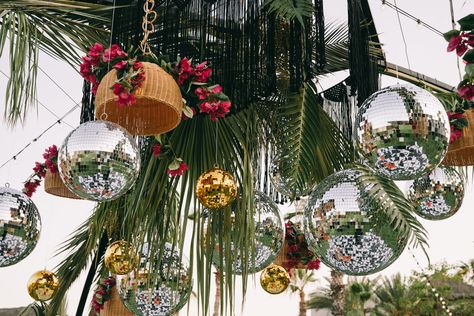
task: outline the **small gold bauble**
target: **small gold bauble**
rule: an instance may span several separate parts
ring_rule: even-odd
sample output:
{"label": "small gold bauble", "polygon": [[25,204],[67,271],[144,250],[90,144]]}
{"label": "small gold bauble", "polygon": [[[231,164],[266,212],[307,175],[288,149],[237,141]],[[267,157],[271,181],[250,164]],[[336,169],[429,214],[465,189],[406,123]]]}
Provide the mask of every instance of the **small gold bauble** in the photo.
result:
{"label": "small gold bauble", "polygon": [[132,244],[125,240],[121,240],[113,243],[108,247],[105,253],[105,264],[108,270],[112,273],[118,275],[124,275],[130,273],[136,266],[138,262],[138,255],[135,250]]}
{"label": "small gold bauble", "polygon": [[200,202],[206,207],[212,209],[219,209],[228,206],[236,198],[237,192],[237,186],[232,174],[217,167],[215,167],[201,174],[201,175],[197,181],[196,190],[196,194]]}
{"label": "small gold bauble", "polygon": [[34,300],[39,301],[47,301],[51,299],[55,294],[59,286],[59,281],[56,275],[52,272],[46,270],[42,270],[35,273],[31,276],[27,284],[27,289],[29,294]]}
{"label": "small gold bauble", "polygon": [[263,289],[267,292],[271,294],[279,294],[286,290],[290,282],[290,277],[287,271],[282,267],[278,265],[273,264],[263,270],[260,277],[260,283]]}

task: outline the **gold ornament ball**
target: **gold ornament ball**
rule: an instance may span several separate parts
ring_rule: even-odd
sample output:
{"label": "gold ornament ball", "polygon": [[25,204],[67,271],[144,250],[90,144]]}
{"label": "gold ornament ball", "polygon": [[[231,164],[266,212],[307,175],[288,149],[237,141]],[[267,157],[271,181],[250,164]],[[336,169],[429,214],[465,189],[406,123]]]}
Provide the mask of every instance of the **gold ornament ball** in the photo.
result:
{"label": "gold ornament ball", "polygon": [[286,290],[290,282],[290,277],[287,271],[282,267],[278,265],[273,264],[263,270],[260,277],[260,283],[263,289],[270,294],[279,294]]}
{"label": "gold ornament ball", "polygon": [[196,194],[200,202],[206,207],[212,209],[217,209],[225,207],[231,204],[236,197],[237,193],[237,186],[232,174],[217,167],[215,167],[205,172],[198,178],[196,188]]}
{"label": "gold ornament ball", "polygon": [[130,273],[136,266],[138,262],[138,255],[135,250],[132,244],[125,240],[121,240],[113,243],[108,247],[105,253],[105,264],[108,270],[112,273],[118,275],[124,275]]}
{"label": "gold ornament ball", "polygon": [[31,276],[29,280],[27,285],[27,289],[29,294],[34,300],[39,301],[47,301],[51,299],[55,294],[59,286],[59,281],[56,275],[52,272],[46,270],[42,270],[35,273]]}

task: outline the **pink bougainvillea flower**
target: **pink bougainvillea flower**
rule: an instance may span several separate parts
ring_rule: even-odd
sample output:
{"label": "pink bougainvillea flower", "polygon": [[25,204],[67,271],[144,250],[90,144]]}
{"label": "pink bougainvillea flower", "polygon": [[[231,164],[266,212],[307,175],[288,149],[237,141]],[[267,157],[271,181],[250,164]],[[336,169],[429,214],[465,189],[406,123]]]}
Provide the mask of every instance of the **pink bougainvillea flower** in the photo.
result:
{"label": "pink bougainvillea flower", "polygon": [[161,153],[161,145],[157,143],[153,145],[152,149],[153,155],[154,157],[158,157]]}
{"label": "pink bougainvillea flower", "polygon": [[133,64],[133,68],[134,70],[138,70],[138,69],[142,68],[142,63],[140,62],[135,60]]}
{"label": "pink bougainvillea flower", "polygon": [[120,61],[114,64],[113,68],[117,70],[121,70],[125,69],[128,65],[128,60],[123,60],[121,61]]}
{"label": "pink bougainvillea flower", "polygon": [[210,93],[210,91],[205,87],[200,87],[195,90],[195,94],[196,94],[199,100],[203,100],[207,99]]}
{"label": "pink bougainvillea flower", "polygon": [[119,106],[127,106],[133,104],[135,101],[135,95],[124,90],[122,90],[118,95],[117,94],[118,98],[117,102]]}
{"label": "pink bougainvillea flower", "polygon": [[320,260],[318,259],[314,259],[316,260],[309,261],[307,266],[308,270],[318,270],[320,267]]}
{"label": "pink bougainvillea flower", "polygon": [[200,113],[206,113],[210,115],[210,120],[215,121],[219,118],[224,118],[226,113],[230,112],[231,103],[228,101],[213,100],[211,101],[207,101],[200,104]]}
{"label": "pink bougainvillea flower", "polygon": [[452,36],[450,40],[449,41],[447,49],[448,52],[454,51],[458,46],[462,43],[463,39],[461,35],[457,35],[459,36]]}
{"label": "pink bougainvillea flower", "polygon": [[465,85],[458,88],[458,93],[460,97],[469,101],[473,99],[474,97],[474,86],[469,84],[467,85]]}
{"label": "pink bougainvillea flower", "polygon": [[106,49],[103,54],[102,59],[105,62],[109,62],[118,57],[127,57],[127,53],[126,53],[120,49],[120,48],[117,44],[113,44],[111,47]]}
{"label": "pink bougainvillea flower", "polygon": [[100,43],[95,43],[90,49],[88,55],[91,59],[91,63],[96,67],[100,65],[100,58],[104,48],[103,47]]}
{"label": "pink bougainvillea flower", "polygon": [[207,66],[207,61],[205,61],[201,63],[196,65],[195,67],[194,76],[194,81],[202,83],[206,83],[211,75],[212,75],[212,69]]}
{"label": "pink bougainvillea flower", "polygon": [[175,159],[168,167],[167,172],[169,176],[173,176],[174,177],[183,175],[184,171],[188,170],[188,168],[187,164],[177,159]]}
{"label": "pink bougainvillea flower", "polygon": [[218,94],[222,92],[223,88],[222,90],[222,86],[218,85],[215,85],[215,86],[211,88],[211,92],[214,94]]}
{"label": "pink bougainvillea flower", "polygon": [[296,245],[292,245],[288,246],[288,252],[293,253],[297,252],[298,250],[298,246]]}

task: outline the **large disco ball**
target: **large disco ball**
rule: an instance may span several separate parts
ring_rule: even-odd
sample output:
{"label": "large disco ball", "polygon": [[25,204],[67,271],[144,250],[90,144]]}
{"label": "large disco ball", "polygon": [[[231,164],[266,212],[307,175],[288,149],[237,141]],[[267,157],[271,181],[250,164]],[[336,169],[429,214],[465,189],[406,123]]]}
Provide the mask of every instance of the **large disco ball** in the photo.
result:
{"label": "large disco ball", "polygon": [[12,265],[19,262],[31,253],[37,244],[40,235],[41,227],[41,219],[38,211],[35,205],[30,198],[20,191],[4,187],[0,187],[0,267],[4,267]]}
{"label": "large disco ball", "polygon": [[443,159],[447,151],[450,135],[450,126],[446,112],[439,100],[426,90],[410,85],[395,85],[383,89],[371,95],[361,106],[356,117],[357,137],[357,143],[359,148],[367,158],[368,164],[372,166],[377,174],[396,180],[410,180],[420,177],[435,168]]}
{"label": "large disco ball", "polygon": [[123,128],[117,124],[105,121],[91,121],[81,125],[69,134],[64,141],[59,152],[58,159],[59,172],[64,183],[73,193],[82,198],[95,201],[106,201],[115,199],[129,190],[135,182],[138,176],[140,168],[140,157],[138,148],[132,136]]}
{"label": "large disco ball", "polygon": [[415,209],[416,214],[428,220],[439,220],[447,218],[455,214],[459,209],[462,203],[464,195],[464,182],[460,174],[454,168],[445,166],[439,166],[428,174],[413,181],[409,189],[408,198],[412,203]]}
{"label": "large disco ball", "polygon": [[[244,269],[242,261],[247,260],[247,268],[249,273],[254,273],[262,270],[271,264],[281,250],[284,240],[284,225],[277,205],[268,196],[263,193],[256,191],[254,196],[253,209],[254,228],[253,229],[254,233],[255,247],[253,252],[244,255],[238,250],[234,250],[234,240],[238,239],[235,219],[235,215],[238,211],[237,206],[238,203],[233,203],[231,216],[232,226],[230,233],[231,252],[233,257],[233,263],[232,272],[236,274],[242,274]],[[219,268],[221,263],[220,258],[220,254],[225,251],[224,247],[218,244],[218,233],[216,230],[213,237],[216,243],[214,254],[212,260],[213,264]],[[208,234],[212,233],[208,228],[208,223],[206,220],[204,231]]]}
{"label": "large disco ball", "polygon": [[320,258],[323,263],[338,271],[351,275],[365,275],[377,272],[389,266],[402,252],[407,242],[407,238],[401,234],[390,224],[391,220],[384,212],[384,207],[378,198],[370,191],[374,185],[365,178],[363,172],[352,169],[348,169],[336,173],[324,179],[310,196],[305,211],[304,221],[306,238],[309,246]]}
{"label": "large disco ball", "polygon": [[148,244],[143,245],[139,269],[132,271],[129,275],[117,276],[117,286],[120,295],[126,307],[136,315],[143,316],[171,316],[178,312],[187,302],[191,294],[192,286],[191,271],[187,259],[180,256],[178,251],[172,249],[171,243],[165,243],[161,264],[157,264],[158,258],[151,258]]}

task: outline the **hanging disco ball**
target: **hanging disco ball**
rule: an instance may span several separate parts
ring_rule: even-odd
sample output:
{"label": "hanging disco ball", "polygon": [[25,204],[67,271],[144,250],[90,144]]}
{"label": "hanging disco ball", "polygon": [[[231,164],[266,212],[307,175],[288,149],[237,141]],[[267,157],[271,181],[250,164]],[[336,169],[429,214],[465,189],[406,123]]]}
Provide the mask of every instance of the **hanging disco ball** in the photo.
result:
{"label": "hanging disco ball", "polygon": [[334,269],[349,275],[365,275],[381,271],[392,263],[402,252],[407,242],[407,238],[401,234],[390,224],[391,220],[385,215],[383,206],[377,196],[373,195],[371,190],[375,184],[366,180],[362,172],[354,169],[348,169],[336,173],[324,179],[310,196],[304,215],[305,235],[308,245],[320,258],[322,262]]}
{"label": "hanging disco ball", "polygon": [[415,209],[415,213],[423,218],[430,220],[441,220],[452,216],[458,211],[462,203],[464,195],[464,182],[460,174],[454,168],[445,166],[439,166],[430,173],[413,181],[409,189],[408,198],[412,203]]}
{"label": "hanging disco ball", "polygon": [[197,181],[195,192],[200,202],[206,207],[212,209],[220,209],[229,205],[233,202],[237,194],[237,185],[232,175],[228,172],[217,167],[215,167],[201,174]]}
{"label": "hanging disco ball", "polygon": [[[238,211],[237,207],[238,203],[233,203],[232,208],[231,218],[232,224],[231,233],[231,251],[233,258],[233,263],[232,272],[236,274],[242,274],[244,269],[242,261],[247,260],[248,273],[254,273],[262,270],[273,262],[283,246],[284,238],[284,227],[278,206],[266,195],[256,190],[253,204],[254,232],[255,248],[253,252],[246,255],[247,259],[242,255],[240,251],[235,250],[233,240],[238,239],[235,219],[235,215]],[[215,242],[215,249],[213,253],[212,263],[218,268],[220,267],[220,253],[225,251],[224,247],[218,244],[218,232],[215,232],[213,238]],[[212,233],[208,228],[208,218],[204,225],[204,231],[208,234]],[[209,238],[207,235],[204,239]]]}
{"label": "hanging disco ball", "polygon": [[56,293],[59,287],[59,281],[56,275],[52,272],[46,270],[42,270],[35,273],[31,276],[27,284],[27,289],[29,294],[34,300],[43,302],[52,299]]}
{"label": "hanging disco ball", "polygon": [[129,273],[135,268],[138,263],[138,256],[133,246],[130,242],[123,240],[119,240],[109,245],[105,253],[104,257],[104,261],[105,265],[110,272],[117,275],[124,275]]}
{"label": "hanging disco ball", "polygon": [[290,283],[290,277],[287,271],[282,267],[278,265],[272,264],[263,270],[260,277],[260,282],[261,286],[267,293],[272,294],[279,294],[285,291]]}
{"label": "hanging disco ball", "polygon": [[373,93],[361,106],[356,117],[357,137],[357,143],[359,148],[367,158],[367,163],[374,168],[377,174],[395,180],[410,180],[415,179],[427,173],[436,167],[443,159],[447,151],[450,135],[450,125],[445,109],[438,99],[426,90],[410,85],[394,85]]}
{"label": "hanging disco ball", "polygon": [[191,271],[187,259],[180,257],[178,250],[172,250],[172,245],[166,242],[163,252],[161,263],[151,262],[151,260],[157,261],[159,257],[151,258],[148,243],[143,246],[139,269],[131,272],[130,274],[122,276],[117,276],[117,286],[120,295],[126,307],[136,315],[143,316],[153,315],[154,316],[171,316],[178,312],[187,302],[191,294],[192,286]]}
{"label": "hanging disco ball", "polygon": [[39,239],[41,228],[41,219],[38,211],[35,205],[30,198],[20,191],[4,187],[0,187],[0,267],[6,267],[17,263],[29,255],[35,247]]}
{"label": "hanging disco ball", "polygon": [[69,134],[64,141],[58,155],[58,166],[61,177],[67,188],[81,198],[96,201],[109,201],[117,198],[128,191],[134,184],[138,176],[140,168],[140,159],[139,150],[132,136],[123,128],[117,124],[105,121],[91,121],[81,125]]}

